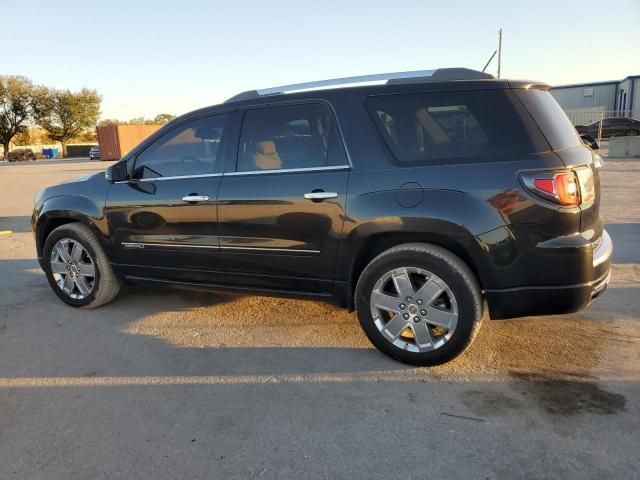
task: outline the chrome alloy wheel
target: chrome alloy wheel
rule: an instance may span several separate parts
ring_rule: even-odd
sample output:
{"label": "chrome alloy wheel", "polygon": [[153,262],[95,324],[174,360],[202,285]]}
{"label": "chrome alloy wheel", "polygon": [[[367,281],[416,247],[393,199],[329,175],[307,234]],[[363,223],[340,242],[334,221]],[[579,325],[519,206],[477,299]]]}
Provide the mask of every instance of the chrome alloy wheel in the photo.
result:
{"label": "chrome alloy wheel", "polygon": [[385,273],[375,284],[370,299],[371,314],[377,328],[388,341],[398,347],[411,352],[423,352],[436,350],[444,345],[452,337],[458,323],[458,307],[455,296],[447,284],[438,276],[424,269],[412,267],[401,267]]}
{"label": "chrome alloy wheel", "polygon": [[50,262],[52,275],[60,289],[71,298],[78,300],[83,300],[93,291],[95,283],[95,265],[93,260],[86,249],[76,240],[68,238],[63,238],[56,243],[51,251]]}

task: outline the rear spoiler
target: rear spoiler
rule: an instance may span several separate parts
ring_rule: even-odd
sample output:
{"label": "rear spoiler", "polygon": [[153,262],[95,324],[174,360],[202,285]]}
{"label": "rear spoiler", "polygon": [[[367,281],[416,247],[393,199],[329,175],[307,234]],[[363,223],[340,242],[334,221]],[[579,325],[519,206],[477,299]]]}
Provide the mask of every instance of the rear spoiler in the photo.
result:
{"label": "rear spoiler", "polygon": [[527,89],[533,89],[545,91],[549,91],[551,87],[550,85],[542,82],[537,81],[521,80],[507,80],[508,84],[510,88]]}

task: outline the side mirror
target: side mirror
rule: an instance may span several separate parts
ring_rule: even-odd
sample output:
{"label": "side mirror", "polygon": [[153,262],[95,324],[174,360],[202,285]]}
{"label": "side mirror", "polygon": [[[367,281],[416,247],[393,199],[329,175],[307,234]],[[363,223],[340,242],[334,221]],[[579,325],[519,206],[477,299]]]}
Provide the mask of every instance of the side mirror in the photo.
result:
{"label": "side mirror", "polygon": [[109,167],[108,167],[105,173],[105,177],[108,181],[113,182],[119,182],[128,180],[129,174],[128,176],[127,161],[121,161]]}

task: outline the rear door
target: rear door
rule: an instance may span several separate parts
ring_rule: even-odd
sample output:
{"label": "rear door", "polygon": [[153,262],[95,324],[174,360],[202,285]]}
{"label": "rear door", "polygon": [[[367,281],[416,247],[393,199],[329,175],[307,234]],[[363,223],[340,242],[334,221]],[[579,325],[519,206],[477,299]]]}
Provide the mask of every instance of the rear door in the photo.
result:
{"label": "rear door", "polygon": [[248,109],[244,111],[236,161],[231,164],[221,181],[218,212],[222,267],[227,272],[226,281],[232,284],[249,287],[328,293],[331,289],[336,257],[344,220],[347,186],[350,168],[339,134],[335,119],[329,107],[323,103],[302,103]]}
{"label": "rear door", "polygon": [[217,214],[216,199],[223,167],[227,125],[230,119],[229,113],[197,117],[179,124],[158,138],[134,158],[132,179],[114,184],[109,191],[106,208],[106,214],[112,236],[116,262],[126,274],[199,281],[217,281],[215,270],[219,268]]}

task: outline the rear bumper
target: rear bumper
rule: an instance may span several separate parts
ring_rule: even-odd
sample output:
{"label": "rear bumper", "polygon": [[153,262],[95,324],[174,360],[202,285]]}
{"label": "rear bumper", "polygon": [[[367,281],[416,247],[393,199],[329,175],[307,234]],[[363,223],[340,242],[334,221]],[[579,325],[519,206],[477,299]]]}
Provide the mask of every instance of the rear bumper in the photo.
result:
{"label": "rear bumper", "polygon": [[610,263],[613,250],[612,240],[605,229],[602,235],[602,240],[592,251],[592,278],[581,284],[545,286],[528,286],[503,289],[485,290],[491,319],[503,319],[526,316],[572,313],[580,310],[587,306],[605,291],[611,276],[611,270]]}

